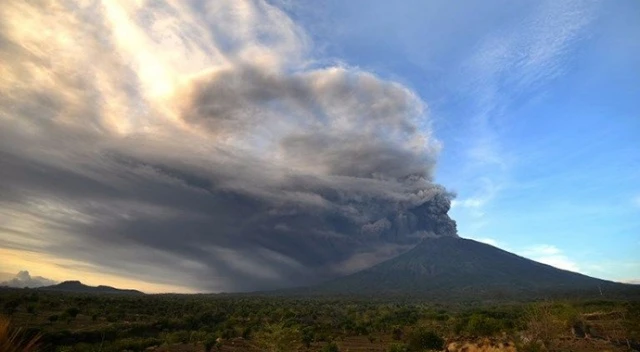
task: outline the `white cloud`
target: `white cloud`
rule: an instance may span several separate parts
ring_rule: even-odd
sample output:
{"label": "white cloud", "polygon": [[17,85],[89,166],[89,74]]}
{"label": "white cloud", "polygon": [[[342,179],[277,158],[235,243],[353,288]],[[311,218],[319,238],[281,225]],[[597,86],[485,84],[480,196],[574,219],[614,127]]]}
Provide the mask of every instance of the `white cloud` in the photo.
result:
{"label": "white cloud", "polygon": [[490,238],[479,238],[469,237],[467,238],[472,239],[476,241],[491,245],[495,247],[501,247],[500,242],[497,241],[497,240]]}
{"label": "white cloud", "polygon": [[535,261],[549,265],[561,269],[576,272],[580,272],[582,271],[579,265],[568,257],[563,251],[554,245],[544,244],[536,245],[528,247],[522,250],[517,250],[511,249],[507,244],[492,238],[486,237],[462,236],[473,240],[491,245],[517,254]]}
{"label": "white cloud", "polygon": [[29,288],[37,287],[48,286],[56,284],[56,281],[51,280],[40,276],[36,276],[32,277],[28,271],[20,271],[15,277],[7,281],[0,282],[0,286],[16,287],[18,288],[31,287]]}
{"label": "white cloud", "polygon": [[479,219],[485,216],[485,206],[491,202],[499,192],[503,186],[494,182],[493,180],[486,178],[481,178],[479,187],[476,193],[472,197],[452,200],[451,208],[466,211],[475,219]]}
{"label": "white cloud", "polygon": [[557,268],[576,272],[580,272],[581,270],[577,263],[565,255],[562,250],[555,246],[546,244],[541,244],[530,247],[522,251],[519,251],[518,254],[533,260],[556,267]]}
{"label": "white cloud", "polygon": [[561,253],[560,249],[552,245],[536,245],[527,250],[527,253],[531,253],[535,255],[541,255],[548,256],[557,255]]}
{"label": "white cloud", "polygon": [[487,199],[483,199],[478,197],[471,197],[469,198],[458,200],[453,200],[451,205],[452,207],[473,208],[480,208],[486,203]]}
{"label": "white cloud", "polygon": [[562,74],[565,69],[565,58],[572,44],[581,38],[585,31],[585,27],[594,19],[594,6],[582,2],[570,1],[559,2],[549,1],[539,3],[529,16],[516,24],[517,30],[508,26],[488,35],[468,64],[477,79],[471,84],[471,88],[477,92],[480,101],[479,110],[484,118],[488,118],[493,113],[502,111],[505,98],[499,89],[512,86],[521,90],[538,88],[546,82]]}

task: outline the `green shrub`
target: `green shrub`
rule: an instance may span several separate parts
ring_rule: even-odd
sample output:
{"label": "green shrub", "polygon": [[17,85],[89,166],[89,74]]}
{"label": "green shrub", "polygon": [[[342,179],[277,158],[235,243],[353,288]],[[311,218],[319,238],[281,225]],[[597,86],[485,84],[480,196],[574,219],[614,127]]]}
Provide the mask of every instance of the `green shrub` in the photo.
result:
{"label": "green shrub", "polygon": [[473,314],[468,321],[466,330],[471,335],[480,337],[483,336],[492,336],[500,332],[502,327],[501,323],[497,319],[479,314]]}
{"label": "green shrub", "polygon": [[404,332],[402,328],[396,326],[392,331],[392,336],[393,340],[398,341],[402,340],[403,336],[404,336]]}
{"label": "green shrub", "polygon": [[253,340],[260,345],[264,350],[275,352],[282,352],[296,350],[302,340],[300,331],[294,327],[287,327],[285,323],[282,322],[274,324],[268,324],[263,327],[263,329],[255,333]]}
{"label": "green shrub", "polygon": [[423,329],[419,329],[413,331],[410,335],[408,345],[409,351],[416,351],[416,352],[428,350],[439,350],[443,348],[444,344],[444,339],[437,334],[435,332]]}
{"label": "green shrub", "polygon": [[542,342],[538,341],[522,341],[522,340],[516,342],[517,351],[528,352],[543,352],[548,351],[547,349]]}
{"label": "green shrub", "polygon": [[205,350],[205,352],[211,352],[214,348],[219,349],[220,345],[216,336],[212,334],[211,334],[209,335],[208,335],[204,342]]}
{"label": "green shrub", "polygon": [[302,330],[302,334],[301,338],[303,343],[305,347],[309,348],[311,345],[311,343],[315,341],[315,333],[312,327],[306,327]]}
{"label": "green shrub", "polygon": [[194,342],[193,343],[197,342],[201,342],[205,341],[208,335],[206,331],[191,331],[190,334],[190,342]]}
{"label": "green shrub", "polygon": [[123,338],[116,341],[111,345],[111,349],[115,351],[125,351],[123,350],[132,351],[143,351],[147,348],[153,346],[157,346],[161,344],[161,340],[154,338]]}
{"label": "green shrub", "polygon": [[340,351],[336,343],[332,341],[325,345],[324,345],[322,349],[320,350],[323,352],[338,352]]}
{"label": "green shrub", "polygon": [[387,351],[388,352],[408,352],[409,350],[407,345],[403,343],[395,343],[391,344]]}
{"label": "green shrub", "polygon": [[244,328],[243,329],[241,335],[242,338],[245,339],[250,339],[253,332],[253,327],[249,326]]}
{"label": "green shrub", "polygon": [[165,341],[170,344],[181,343],[187,343],[189,340],[190,335],[188,331],[187,331],[181,330],[183,331],[179,331],[171,332],[166,334]]}
{"label": "green shrub", "polygon": [[544,349],[549,349],[551,342],[565,331],[565,322],[558,318],[553,312],[553,308],[550,304],[544,303],[530,306],[529,310],[523,317],[524,333],[528,341],[531,341],[529,348],[531,350],[537,348],[537,344],[541,344]]}
{"label": "green shrub", "polygon": [[66,309],[64,313],[65,314],[72,318],[76,318],[80,311],[78,308],[74,307],[69,307],[71,308]]}

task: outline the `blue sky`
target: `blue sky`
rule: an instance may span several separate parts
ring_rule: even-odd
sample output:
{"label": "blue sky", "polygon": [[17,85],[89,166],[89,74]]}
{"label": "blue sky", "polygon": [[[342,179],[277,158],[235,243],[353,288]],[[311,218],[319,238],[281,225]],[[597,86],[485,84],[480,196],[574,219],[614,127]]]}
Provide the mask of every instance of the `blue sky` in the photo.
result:
{"label": "blue sky", "polygon": [[534,259],[595,276],[618,280],[640,279],[640,133],[640,3],[636,1],[560,1],[532,2],[488,1],[467,3],[457,7],[446,1],[329,1],[320,9],[307,3],[300,5],[284,4],[286,9],[308,30],[321,56],[333,58],[401,82],[415,90],[428,104],[436,137],[443,143],[435,180],[458,193],[452,213],[462,236],[483,240]]}

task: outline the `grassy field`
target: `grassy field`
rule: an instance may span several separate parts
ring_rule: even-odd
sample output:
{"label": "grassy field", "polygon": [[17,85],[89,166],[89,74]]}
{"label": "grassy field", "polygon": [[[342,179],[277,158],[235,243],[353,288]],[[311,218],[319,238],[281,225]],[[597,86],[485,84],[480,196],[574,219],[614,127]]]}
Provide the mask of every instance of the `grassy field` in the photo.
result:
{"label": "grassy field", "polygon": [[31,290],[0,290],[0,304],[3,316],[12,323],[5,335],[20,335],[18,340],[27,341],[38,336],[40,351],[330,351],[395,351],[456,350],[479,351],[627,351],[638,348],[637,343],[640,339],[640,302],[606,300],[590,301],[565,300],[492,304],[473,302],[450,304],[385,300],[339,299],[303,299],[233,295],[145,295],[139,296],[54,293]]}

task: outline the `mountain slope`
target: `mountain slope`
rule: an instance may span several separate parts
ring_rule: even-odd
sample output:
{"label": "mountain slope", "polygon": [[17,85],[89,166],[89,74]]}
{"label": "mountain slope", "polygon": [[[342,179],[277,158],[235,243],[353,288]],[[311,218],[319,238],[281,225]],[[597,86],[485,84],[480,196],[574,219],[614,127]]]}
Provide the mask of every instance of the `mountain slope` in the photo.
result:
{"label": "mountain slope", "polygon": [[61,283],[56,285],[42,287],[38,288],[39,290],[54,291],[63,292],[86,293],[113,294],[144,294],[141,292],[136,290],[128,289],[118,289],[113,287],[100,285],[101,286],[90,286],[82,284],[80,281],[65,281]]}
{"label": "mountain slope", "polygon": [[292,293],[324,295],[397,295],[427,297],[447,299],[496,299],[546,297],[566,294],[597,297],[601,295],[622,292],[623,294],[638,293],[639,286],[614,283],[559,269],[524,258],[486,244],[467,239],[448,237],[426,239],[410,251],[365,270],[318,285],[301,289],[290,290]]}

